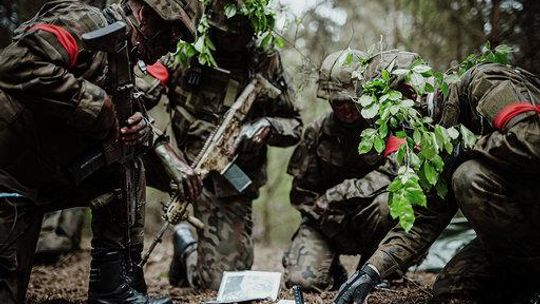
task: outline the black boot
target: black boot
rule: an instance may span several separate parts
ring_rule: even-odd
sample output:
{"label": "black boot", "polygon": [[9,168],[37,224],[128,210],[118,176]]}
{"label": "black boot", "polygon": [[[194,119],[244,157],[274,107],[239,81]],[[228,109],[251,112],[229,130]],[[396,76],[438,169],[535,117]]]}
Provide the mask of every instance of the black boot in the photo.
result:
{"label": "black boot", "polygon": [[90,271],[90,278],[88,294],[88,304],[118,304],[122,303],[137,304],[173,304],[170,299],[155,300],[149,298],[128,285],[127,282],[122,252],[118,251],[102,250],[93,250]]}
{"label": "black boot", "polygon": [[126,273],[127,282],[129,286],[130,286],[140,293],[147,294],[147,285],[145,281],[144,275],[143,268],[139,265],[142,259],[143,244],[132,246],[124,251],[124,262]]}
{"label": "black boot", "polygon": [[197,242],[188,224],[182,223],[175,227],[175,230],[173,238],[174,255],[169,270],[169,281],[172,286],[183,287],[188,287],[189,285],[186,268],[186,256],[196,250],[197,246]]}

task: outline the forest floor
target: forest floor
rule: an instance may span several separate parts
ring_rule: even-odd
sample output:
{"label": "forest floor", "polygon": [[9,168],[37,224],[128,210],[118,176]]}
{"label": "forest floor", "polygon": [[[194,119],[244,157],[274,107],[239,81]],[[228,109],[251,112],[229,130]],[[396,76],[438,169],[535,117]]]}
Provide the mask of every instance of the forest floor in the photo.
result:
{"label": "forest floor", "polygon": [[[85,249],[62,256],[56,263],[48,265],[36,265],[33,270],[30,285],[28,291],[28,303],[33,304],[85,303],[88,282],[89,260],[89,250],[87,245]],[[200,303],[215,299],[217,292],[209,291],[197,291],[190,288],[174,288],[169,286],[167,275],[168,267],[172,254],[172,248],[171,243],[167,241],[157,247],[147,266],[145,273],[146,279],[149,286],[149,294],[156,296],[171,296],[175,303]],[[409,303],[427,303],[431,297],[429,290],[435,278],[435,274],[423,273],[409,273],[406,279],[391,282],[390,287],[376,291],[369,298],[367,302],[372,304]],[[254,270],[282,271],[281,260],[282,248],[257,245],[255,249],[255,257]],[[322,304],[331,302],[336,292],[325,292],[321,294],[304,294],[306,303]],[[357,259],[353,257],[343,257],[342,260],[345,266],[350,270],[354,269]],[[292,293],[286,289],[282,289],[280,299],[293,299]]]}

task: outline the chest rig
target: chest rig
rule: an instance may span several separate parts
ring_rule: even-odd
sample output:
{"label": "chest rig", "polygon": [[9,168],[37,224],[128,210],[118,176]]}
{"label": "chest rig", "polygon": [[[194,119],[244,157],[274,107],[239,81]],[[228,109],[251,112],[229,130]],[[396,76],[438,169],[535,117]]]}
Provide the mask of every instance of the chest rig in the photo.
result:
{"label": "chest rig", "polygon": [[213,123],[217,123],[225,112],[229,109],[243,89],[249,82],[256,72],[254,68],[255,64],[255,56],[250,52],[229,54],[216,57],[219,67],[210,67],[201,65],[195,61],[186,69],[174,75],[174,88],[170,100],[171,106],[177,110],[182,111],[186,111],[197,119],[201,119]]}

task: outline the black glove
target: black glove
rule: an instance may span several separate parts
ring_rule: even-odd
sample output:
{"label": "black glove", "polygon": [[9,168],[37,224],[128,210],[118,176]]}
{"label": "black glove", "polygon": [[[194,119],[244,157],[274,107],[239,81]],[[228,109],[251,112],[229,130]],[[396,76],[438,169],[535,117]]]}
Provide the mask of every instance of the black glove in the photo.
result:
{"label": "black glove", "polygon": [[332,303],[336,304],[362,304],[369,294],[380,281],[380,277],[376,271],[367,265],[364,265],[361,269],[356,271],[340,288],[338,294]]}

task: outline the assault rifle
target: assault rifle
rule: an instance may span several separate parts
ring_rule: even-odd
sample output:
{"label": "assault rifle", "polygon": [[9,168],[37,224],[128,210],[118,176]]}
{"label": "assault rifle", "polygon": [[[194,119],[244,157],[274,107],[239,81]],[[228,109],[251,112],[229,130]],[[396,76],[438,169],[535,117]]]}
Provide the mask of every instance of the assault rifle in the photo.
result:
{"label": "assault rifle", "polygon": [[[135,102],[132,69],[128,48],[126,24],[119,21],[105,27],[82,35],[82,37],[89,49],[106,52],[109,69],[108,73],[110,90],[109,94],[114,104],[118,121],[121,124],[127,121],[134,113],[134,106]],[[137,157],[134,148],[119,141],[105,145],[100,153],[94,154],[74,168],[73,173],[79,173],[78,177],[81,181],[89,175],[105,165],[112,164],[116,166],[116,177],[118,184],[121,188],[121,203],[127,214],[126,238],[130,246],[130,229],[135,221],[135,211],[137,204],[137,186],[139,182],[136,172],[137,168]]]}
{"label": "assault rifle", "polygon": [[[273,85],[260,74],[256,74],[255,76],[226,113],[221,123],[213,133],[209,136],[204,145],[191,166],[203,179],[212,172],[217,172],[227,179],[238,192],[245,190],[252,182],[250,178],[235,164],[236,155],[229,155],[234,149],[236,144],[236,140],[240,134],[243,125],[248,114],[257,98],[263,95],[274,98],[281,94],[281,91]],[[164,217],[166,221],[160,230],[141,262],[141,266],[145,264],[157,244],[161,242],[165,232],[170,225],[176,225],[182,220],[186,219],[193,225],[198,228],[203,228],[203,224],[198,220],[187,215],[188,206],[190,202],[182,199],[180,195],[174,195],[169,203]]]}

